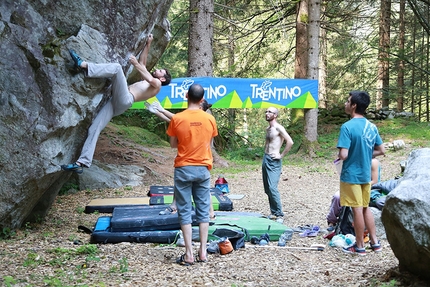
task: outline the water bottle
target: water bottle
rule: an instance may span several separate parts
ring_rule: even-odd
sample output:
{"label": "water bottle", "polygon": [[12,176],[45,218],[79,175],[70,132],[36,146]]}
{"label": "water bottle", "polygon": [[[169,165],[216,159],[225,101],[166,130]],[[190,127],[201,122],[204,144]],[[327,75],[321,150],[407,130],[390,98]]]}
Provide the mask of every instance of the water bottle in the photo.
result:
{"label": "water bottle", "polygon": [[345,241],[347,245],[347,246],[351,246],[351,245],[355,244],[356,240],[354,235],[350,234],[346,234],[348,235],[345,235]]}

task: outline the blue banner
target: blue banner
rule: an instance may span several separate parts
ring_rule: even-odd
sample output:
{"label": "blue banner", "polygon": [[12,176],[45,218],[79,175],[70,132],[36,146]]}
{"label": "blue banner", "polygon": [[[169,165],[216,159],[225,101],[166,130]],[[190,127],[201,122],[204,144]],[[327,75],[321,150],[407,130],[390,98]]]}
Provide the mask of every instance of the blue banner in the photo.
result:
{"label": "blue banner", "polygon": [[[167,86],[163,86],[157,96],[148,100],[149,104],[157,99],[165,109],[183,109],[187,108],[187,101],[185,97],[188,90],[189,86],[195,83],[202,85],[205,90],[205,98],[212,106],[212,108],[266,108],[270,106],[278,108],[318,108],[318,81],[306,79],[257,79],[197,77],[195,78],[180,78],[172,79],[171,83]],[[132,109],[144,109],[145,107],[142,101],[133,104]]]}

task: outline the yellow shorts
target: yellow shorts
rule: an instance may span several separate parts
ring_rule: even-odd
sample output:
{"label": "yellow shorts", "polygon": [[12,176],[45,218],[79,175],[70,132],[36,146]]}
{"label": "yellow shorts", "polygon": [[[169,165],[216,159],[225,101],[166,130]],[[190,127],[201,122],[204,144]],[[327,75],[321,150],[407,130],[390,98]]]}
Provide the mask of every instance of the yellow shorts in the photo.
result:
{"label": "yellow shorts", "polygon": [[363,184],[351,184],[343,182],[340,182],[340,202],[341,206],[360,207],[368,207],[370,201],[371,183]]}

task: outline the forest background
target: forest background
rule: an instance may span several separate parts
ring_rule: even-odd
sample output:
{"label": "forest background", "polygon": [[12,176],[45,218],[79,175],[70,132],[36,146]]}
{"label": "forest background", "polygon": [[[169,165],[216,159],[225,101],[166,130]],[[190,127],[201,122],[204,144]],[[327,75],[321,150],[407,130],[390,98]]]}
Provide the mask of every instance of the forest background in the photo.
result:
{"label": "forest background", "polygon": [[[159,66],[168,67],[173,77],[202,76],[248,78],[313,78],[319,79],[319,108],[313,111],[316,115],[310,133],[307,126],[306,110],[294,109],[280,111],[279,120],[288,130],[295,140],[295,151],[303,147],[305,152],[312,154],[314,150],[309,151],[305,142],[317,140],[321,123],[339,123],[338,114],[343,112],[343,106],[350,90],[368,90],[372,100],[368,110],[393,110],[413,113],[413,121],[428,122],[430,118],[429,78],[430,6],[428,0],[334,1],[245,1],[181,0],[173,2],[170,12],[172,38],[169,45],[158,62]],[[213,113],[217,120],[220,135],[216,140],[217,151],[223,155],[239,150],[245,151],[264,144],[264,111],[260,109],[213,109]],[[207,50],[205,37],[211,27],[214,33],[210,37],[210,67],[206,74],[196,74],[196,62],[192,60],[194,51],[191,46],[201,46],[200,50]],[[143,127],[165,137],[166,124],[154,118],[143,121]],[[319,28],[316,42],[312,42],[311,25],[312,13],[318,14],[317,23]],[[209,23],[193,23],[192,15],[202,13],[199,8],[209,14]],[[311,51],[318,52],[317,73],[312,74],[309,55]],[[133,110],[126,113],[125,118],[134,115],[148,119],[147,111]]]}

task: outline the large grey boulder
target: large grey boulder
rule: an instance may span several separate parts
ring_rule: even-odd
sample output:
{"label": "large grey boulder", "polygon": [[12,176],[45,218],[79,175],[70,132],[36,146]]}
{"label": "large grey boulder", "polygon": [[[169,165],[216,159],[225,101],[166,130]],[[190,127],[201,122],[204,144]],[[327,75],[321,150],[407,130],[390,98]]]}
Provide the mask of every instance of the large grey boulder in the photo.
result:
{"label": "large grey boulder", "polygon": [[399,261],[399,269],[406,270],[423,278],[430,279],[430,170],[430,148],[424,148],[412,151],[408,158],[404,175],[399,181],[397,186],[387,197],[385,205],[382,211],[382,221],[385,227],[387,238],[395,255]]}
{"label": "large grey boulder", "polygon": [[167,14],[173,0],[109,1],[97,0],[70,0],[54,1],[34,0],[30,1],[18,0],[1,0],[0,5],[0,48],[1,52],[0,67],[0,227],[17,228],[25,222],[43,219],[62,186],[71,175],[60,170],[60,165],[76,160],[86,136],[87,129],[99,108],[109,98],[108,81],[104,79],[88,79],[71,69],[72,65],[68,49],[73,48],[86,60],[97,62],[119,62],[129,76],[129,83],[137,80],[136,73],[131,70],[127,61],[129,54],[136,54],[143,48],[147,34],[152,33],[154,37],[147,65],[150,70],[163,52],[170,38]]}

